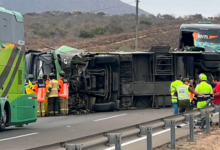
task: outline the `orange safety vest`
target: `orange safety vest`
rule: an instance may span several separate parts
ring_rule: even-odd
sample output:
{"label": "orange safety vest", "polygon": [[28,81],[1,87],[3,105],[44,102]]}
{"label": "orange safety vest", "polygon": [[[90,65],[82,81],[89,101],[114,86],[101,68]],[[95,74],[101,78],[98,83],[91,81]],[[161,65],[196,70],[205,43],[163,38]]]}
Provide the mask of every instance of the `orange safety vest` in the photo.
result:
{"label": "orange safety vest", "polygon": [[60,96],[58,97],[63,97],[69,99],[69,84],[67,80],[68,79],[66,79],[62,77],[60,77],[59,84],[60,86],[58,95]]}
{"label": "orange safety vest", "polygon": [[46,82],[46,91],[47,91],[50,83],[49,79],[47,79]]}
{"label": "orange safety vest", "polygon": [[37,96],[37,101],[40,102],[44,102],[45,100],[46,85],[45,83],[39,83],[35,84],[35,89]]}
{"label": "orange safety vest", "polygon": [[[194,97],[194,95],[191,91],[190,93],[190,99],[191,101]],[[191,88],[194,90],[194,87]]]}

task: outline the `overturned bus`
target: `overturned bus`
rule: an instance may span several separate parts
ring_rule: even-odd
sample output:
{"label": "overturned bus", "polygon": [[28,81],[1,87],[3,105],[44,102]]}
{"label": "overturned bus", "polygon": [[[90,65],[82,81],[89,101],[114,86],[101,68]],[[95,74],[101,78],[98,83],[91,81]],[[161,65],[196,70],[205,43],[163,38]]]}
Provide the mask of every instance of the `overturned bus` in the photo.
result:
{"label": "overturned bus", "polygon": [[175,80],[176,76],[180,74],[184,77],[194,76],[195,80],[195,84],[198,83],[198,76],[201,72],[206,74],[210,83],[211,83],[214,76],[219,77],[220,65],[219,33],[220,25],[214,24],[184,24],[180,26],[179,43],[178,50],[171,51],[169,46],[154,46],[149,50],[145,52],[128,52],[124,51],[100,53],[90,52],[69,47],[63,46],[58,49],[47,52],[42,52],[30,50],[26,55],[26,61],[27,67],[26,74],[33,74],[36,78],[38,74],[43,73],[48,75],[51,71],[56,73],[59,79],[59,72],[61,69],[65,71],[70,85],[69,113],[76,113],[88,111],[106,111],[123,109],[144,108],[154,107],[157,108],[171,106],[171,100],[169,88],[171,82]]}

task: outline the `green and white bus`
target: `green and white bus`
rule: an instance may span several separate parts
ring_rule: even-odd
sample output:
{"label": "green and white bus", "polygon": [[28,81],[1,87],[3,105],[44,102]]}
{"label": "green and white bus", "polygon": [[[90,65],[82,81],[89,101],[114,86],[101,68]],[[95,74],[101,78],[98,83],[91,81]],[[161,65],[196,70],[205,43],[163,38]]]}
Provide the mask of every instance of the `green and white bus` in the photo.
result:
{"label": "green and white bus", "polygon": [[25,46],[24,37],[23,17],[20,13],[8,10],[0,7],[0,131],[4,131],[6,127],[11,126],[19,126],[24,124],[28,124],[34,122],[36,122],[37,118],[37,102],[35,94],[25,94],[25,64],[24,59],[25,51],[24,44]]}

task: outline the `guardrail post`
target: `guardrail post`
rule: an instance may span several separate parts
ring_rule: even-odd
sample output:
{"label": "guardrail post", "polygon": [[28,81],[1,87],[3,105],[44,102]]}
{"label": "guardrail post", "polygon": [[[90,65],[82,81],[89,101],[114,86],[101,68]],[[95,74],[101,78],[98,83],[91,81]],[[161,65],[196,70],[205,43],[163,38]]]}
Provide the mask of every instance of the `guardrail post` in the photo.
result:
{"label": "guardrail post", "polygon": [[185,114],[185,120],[188,121],[189,121],[189,125],[190,139],[191,142],[194,142],[194,115],[192,114]]}
{"label": "guardrail post", "polygon": [[210,113],[207,109],[206,111],[206,133],[209,134],[210,134]]}
{"label": "guardrail post", "polygon": [[165,120],[165,128],[168,127],[170,127],[171,143],[171,149],[175,149],[176,147],[175,131],[175,123],[176,125],[175,120]]}
{"label": "guardrail post", "polygon": [[220,129],[220,106],[219,105],[215,105],[215,112],[218,112],[219,113],[219,117],[218,126]]}
{"label": "guardrail post", "polygon": [[66,146],[66,150],[82,150],[82,145],[77,144],[79,145],[69,144],[67,145]]}
{"label": "guardrail post", "polygon": [[148,137],[146,138],[147,144],[147,150],[152,150],[152,134],[153,128],[151,127],[144,126],[140,126],[140,133],[141,135],[145,135]]}
{"label": "guardrail post", "polygon": [[194,116],[195,115],[191,114],[189,116],[189,125],[190,129],[189,127],[190,131],[190,141],[193,142],[194,142]]}
{"label": "guardrail post", "polygon": [[107,134],[108,136],[109,144],[115,144],[115,150],[121,150],[121,133],[111,133]]}

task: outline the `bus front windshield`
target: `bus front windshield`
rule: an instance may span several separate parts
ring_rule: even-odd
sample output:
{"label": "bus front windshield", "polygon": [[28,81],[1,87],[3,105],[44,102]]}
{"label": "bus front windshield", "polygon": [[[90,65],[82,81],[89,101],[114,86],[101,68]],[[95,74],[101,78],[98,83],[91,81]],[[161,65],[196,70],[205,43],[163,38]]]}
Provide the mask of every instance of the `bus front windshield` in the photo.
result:
{"label": "bus front windshield", "polygon": [[207,30],[208,31],[203,31],[193,32],[194,43],[195,47],[200,47],[205,49],[205,51],[212,52],[220,52],[220,40],[219,31],[215,31]]}

